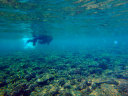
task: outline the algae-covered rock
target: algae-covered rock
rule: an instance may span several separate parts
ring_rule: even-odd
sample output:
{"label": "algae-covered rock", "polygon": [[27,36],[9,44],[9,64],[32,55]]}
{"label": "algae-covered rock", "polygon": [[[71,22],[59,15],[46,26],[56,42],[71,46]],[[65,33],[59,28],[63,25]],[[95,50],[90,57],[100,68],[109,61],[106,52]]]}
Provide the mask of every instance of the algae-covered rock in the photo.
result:
{"label": "algae-covered rock", "polygon": [[128,96],[128,83],[121,83],[118,87],[119,92],[124,96]]}
{"label": "algae-covered rock", "polygon": [[60,79],[58,82],[59,85],[62,86],[66,83],[65,79]]}
{"label": "algae-covered rock", "polygon": [[31,79],[36,77],[36,73],[32,72],[34,73],[28,74],[24,77],[24,78],[28,81],[32,80]]}
{"label": "algae-covered rock", "polygon": [[42,75],[38,78],[36,82],[40,85],[43,86],[43,85],[47,85],[48,83],[48,81],[54,80],[55,76],[51,74],[44,74]]}
{"label": "algae-covered rock", "polygon": [[8,65],[0,65],[0,70],[3,70],[9,67]]}
{"label": "algae-covered rock", "polygon": [[21,95],[25,96],[26,95],[27,96],[29,94],[26,90],[28,87],[28,85],[24,84],[19,84],[21,85],[17,85],[13,90],[11,94],[11,96],[21,96]]}
{"label": "algae-covered rock", "polygon": [[4,80],[0,80],[0,88],[5,86],[6,84],[7,86],[7,82]]}
{"label": "algae-covered rock", "polygon": [[76,90],[81,90],[87,88],[87,84],[85,80],[84,82],[80,83],[77,87]]}

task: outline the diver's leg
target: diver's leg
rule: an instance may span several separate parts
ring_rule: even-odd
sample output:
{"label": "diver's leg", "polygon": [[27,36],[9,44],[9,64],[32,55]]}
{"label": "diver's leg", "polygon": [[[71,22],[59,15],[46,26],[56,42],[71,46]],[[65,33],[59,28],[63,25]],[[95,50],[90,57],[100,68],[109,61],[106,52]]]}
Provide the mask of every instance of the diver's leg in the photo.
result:
{"label": "diver's leg", "polygon": [[26,44],[27,44],[31,42],[33,42],[33,40],[27,40]]}
{"label": "diver's leg", "polygon": [[36,46],[37,40],[38,39],[34,39],[33,42],[33,46]]}

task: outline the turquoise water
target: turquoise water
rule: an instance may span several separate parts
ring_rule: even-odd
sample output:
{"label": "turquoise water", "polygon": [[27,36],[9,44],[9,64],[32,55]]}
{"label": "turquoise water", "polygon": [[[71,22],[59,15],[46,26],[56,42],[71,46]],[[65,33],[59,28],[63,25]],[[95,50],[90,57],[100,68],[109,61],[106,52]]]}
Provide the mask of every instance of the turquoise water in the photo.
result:
{"label": "turquoise water", "polygon": [[128,1],[126,0],[0,0],[0,96],[128,96],[128,40]]}

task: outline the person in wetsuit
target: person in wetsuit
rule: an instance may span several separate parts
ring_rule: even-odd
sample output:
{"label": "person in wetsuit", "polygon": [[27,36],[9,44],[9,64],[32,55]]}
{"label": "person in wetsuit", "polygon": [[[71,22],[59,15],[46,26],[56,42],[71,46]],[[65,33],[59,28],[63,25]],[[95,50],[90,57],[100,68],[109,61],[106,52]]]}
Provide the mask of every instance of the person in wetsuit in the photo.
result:
{"label": "person in wetsuit", "polygon": [[26,42],[28,43],[32,42],[33,44],[34,47],[37,43],[44,44],[50,44],[50,43],[53,39],[53,37],[51,36],[46,35],[42,35],[40,36],[36,36],[31,39],[30,39]]}

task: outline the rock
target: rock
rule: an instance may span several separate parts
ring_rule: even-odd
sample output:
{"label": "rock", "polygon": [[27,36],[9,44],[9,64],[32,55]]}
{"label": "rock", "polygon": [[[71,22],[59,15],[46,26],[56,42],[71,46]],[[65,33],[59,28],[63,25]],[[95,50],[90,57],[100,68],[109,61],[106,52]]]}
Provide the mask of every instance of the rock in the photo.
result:
{"label": "rock", "polygon": [[99,68],[101,68],[105,70],[108,69],[108,64],[101,64],[103,63],[99,64]]}
{"label": "rock", "polygon": [[39,77],[36,82],[39,84],[37,85],[44,86],[42,85],[47,85],[49,80],[49,82],[53,80],[54,80],[55,76],[51,74],[45,74],[43,75],[41,76],[43,77]]}
{"label": "rock", "polygon": [[[116,86],[114,86],[110,84],[104,84],[106,83],[102,84],[99,88],[98,86],[95,90],[91,90],[93,91],[89,94],[89,96],[96,96],[94,95],[99,96],[124,96],[120,94],[117,90]],[[87,96],[88,96],[88,95],[87,95]]]}
{"label": "rock", "polygon": [[59,88],[56,88],[50,92],[51,95],[49,96],[53,95],[51,96],[57,96],[58,93],[59,95]]}
{"label": "rock", "polygon": [[8,94],[6,96],[10,95],[8,96],[30,96],[30,93],[34,90],[37,85],[37,83],[31,84],[27,84],[23,83],[18,85],[13,89],[13,90],[11,94],[12,95]]}
{"label": "rock", "polygon": [[65,83],[64,88],[70,89],[71,87],[71,85],[67,84],[66,85]]}
{"label": "rock", "polygon": [[26,75],[24,78],[28,81],[32,80],[31,79],[36,77],[36,73],[33,73]]}
{"label": "rock", "polygon": [[40,70],[42,68],[40,67],[34,67],[33,70]]}
{"label": "rock", "polygon": [[85,89],[87,86],[86,81],[85,81],[79,85],[78,86],[76,89],[79,90]]}
{"label": "rock", "polygon": [[85,89],[81,91],[85,96],[87,96],[93,91],[89,88]]}
{"label": "rock", "polygon": [[87,86],[91,86],[92,82],[93,81],[86,81]]}
{"label": "rock", "polygon": [[3,70],[9,67],[8,65],[0,65],[0,70]]}
{"label": "rock", "polygon": [[11,96],[19,96],[23,95],[24,96],[28,96],[30,92],[26,92],[26,90],[28,87],[28,85],[24,84],[19,84],[21,85],[17,85],[13,90],[11,94]]}
{"label": "rock", "polygon": [[58,81],[59,85],[63,86],[65,84],[65,80],[63,79],[62,79]]}
{"label": "rock", "polygon": [[128,80],[128,76],[124,76],[119,74],[114,75],[119,79],[124,79]]}
{"label": "rock", "polygon": [[[119,83],[112,79],[112,80],[107,81],[103,82],[100,82],[99,84],[104,84],[102,83],[111,84],[118,85]],[[98,84],[98,83],[97,83],[97,84]]]}
{"label": "rock", "polygon": [[91,87],[92,90],[95,90],[98,86],[95,82]]}
{"label": "rock", "polygon": [[0,81],[0,88],[5,86],[6,84],[7,86],[7,82],[5,80],[1,80],[3,81]]}
{"label": "rock", "polygon": [[43,69],[38,70],[37,72],[38,74],[42,74],[48,72],[48,70],[43,68]]}
{"label": "rock", "polygon": [[128,96],[128,83],[121,83],[118,87],[119,92],[123,95],[121,96]]}
{"label": "rock", "polygon": [[70,83],[71,85],[75,85],[76,83],[75,79],[74,81],[73,79]]}
{"label": "rock", "polygon": [[78,78],[77,81],[80,82],[83,80],[80,78]]}
{"label": "rock", "polygon": [[90,74],[100,74],[98,75],[102,74],[103,70],[100,68],[96,68],[98,69],[92,69],[90,72]]}
{"label": "rock", "polygon": [[74,96],[70,93],[65,93],[64,96]]}

